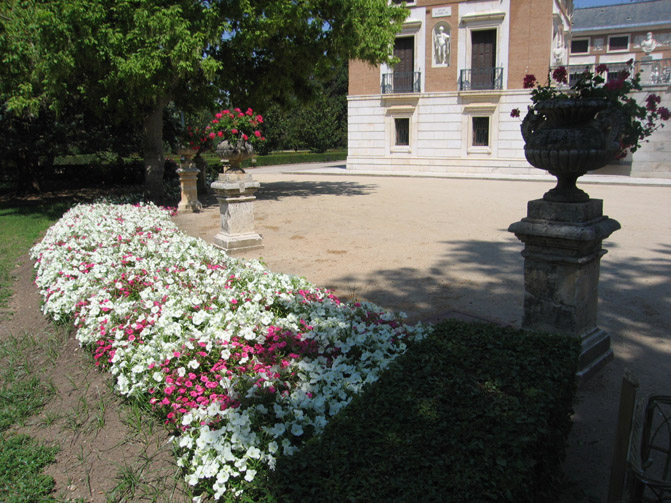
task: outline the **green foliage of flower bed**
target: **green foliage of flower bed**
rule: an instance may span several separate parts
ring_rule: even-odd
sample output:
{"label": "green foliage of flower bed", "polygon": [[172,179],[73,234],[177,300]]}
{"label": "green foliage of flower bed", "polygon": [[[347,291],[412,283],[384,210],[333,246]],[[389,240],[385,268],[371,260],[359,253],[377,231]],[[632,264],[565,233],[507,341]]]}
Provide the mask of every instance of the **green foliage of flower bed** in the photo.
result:
{"label": "green foliage of flower bed", "polygon": [[530,502],[551,500],[547,494],[557,479],[569,430],[575,386],[574,378],[579,348],[575,340],[564,337],[528,333],[498,326],[449,321],[436,326],[433,333],[396,360],[380,379],[328,424],[321,436],[313,439],[295,456],[278,462],[277,469],[266,483],[266,501],[297,502],[301,501],[358,502],[370,501],[419,502]]}

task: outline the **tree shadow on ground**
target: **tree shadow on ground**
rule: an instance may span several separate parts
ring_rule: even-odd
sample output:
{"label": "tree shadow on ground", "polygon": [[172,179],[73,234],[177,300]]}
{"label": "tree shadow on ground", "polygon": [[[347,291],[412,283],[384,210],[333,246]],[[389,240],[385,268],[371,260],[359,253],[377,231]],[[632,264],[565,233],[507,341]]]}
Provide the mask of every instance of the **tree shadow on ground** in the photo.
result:
{"label": "tree shadow on ground", "polygon": [[359,196],[368,195],[376,191],[378,186],[374,184],[364,184],[355,182],[343,181],[305,181],[303,180],[298,182],[286,181],[263,183],[256,195],[259,200],[279,200],[285,198],[292,197],[307,198],[313,196],[327,195],[340,196]]}
{"label": "tree shadow on ground", "polygon": [[[667,345],[671,342],[671,280],[671,244],[660,244],[649,257],[624,257],[608,254],[601,260],[600,289],[600,305],[599,319],[606,325],[617,325],[638,332],[641,336],[663,339]],[[647,351],[650,347],[638,344],[641,351]],[[611,245],[607,247],[615,250],[616,246]]]}
{"label": "tree shadow on ground", "polygon": [[522,247],[512,238],[503,242],[491,242],[479,240],[440,242],[445,251],[427,268],[401,267],[392,269],[382,268],[371,270],[363,276],[348,275],[337,279],[335,284],[358,284],[363,285],[360,293],[368,300],[387,308],[401,308],[413,320],[431,318],[441,313],[454,310],[465,311],[482,318],[512,324],[520,318],[522,293],[522,259],[519,254]]}

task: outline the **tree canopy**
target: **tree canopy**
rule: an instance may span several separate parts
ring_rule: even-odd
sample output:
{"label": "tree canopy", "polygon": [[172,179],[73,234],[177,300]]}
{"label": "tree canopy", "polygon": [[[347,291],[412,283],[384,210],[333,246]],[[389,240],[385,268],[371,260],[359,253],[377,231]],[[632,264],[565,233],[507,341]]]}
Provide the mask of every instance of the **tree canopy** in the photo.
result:
{"label": "tree canopy", "polygon": [[0,8],[0,52],[2,60],[0,88],[0,104],[5,114],[29,123],[39,117],[87,112],[104,122],[137,129],[142,136],[147,195],[153,199],[161,198],[163,163],[163,112],[171,101],[181,110],[215,107],[216,101],[257,108],[295,96],[309,95],[315,90],[310,80],[339,61],[357,58],[373,63],[390,60],[393,40],[407,14],[405,9],[382,0],[5,0]]}

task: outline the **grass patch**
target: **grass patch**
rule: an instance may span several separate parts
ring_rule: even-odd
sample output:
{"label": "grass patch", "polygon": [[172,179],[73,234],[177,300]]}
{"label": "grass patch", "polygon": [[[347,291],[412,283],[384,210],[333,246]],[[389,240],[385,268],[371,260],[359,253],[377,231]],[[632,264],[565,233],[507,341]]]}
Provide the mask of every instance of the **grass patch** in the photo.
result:
{"label": "grass patch", "polygon": [[12,279],[17,260],[22,254],[26,253],[30,247],[53,222],[59,219],[67,208],[65,203],[52,204],[54,205],[39,204],[14,207],[0,206],[0,219],[3,223],[0,227],[0,308],[6,308],[12,292]]}
{"label": "grass patch", "polygon": [[0,501],[10,503],[55,501],[49,495],[54,485],[54,479],[40,473],[45,466],[54,461],[58,448],[41,445],[26,435],[18,435],[5,432],[13,425],[19,424],[34,414],[46,403],[48,392],[30,364],[30,356],[34,351],[36,342],[28,338],[11,337],[0,342],[0,410]]}
{"label": "grass patch", "polygon": [[43,468],[54,461],[58,448],[39,445],[36,441],[25,435],[7,435],[0,432],[0,501],[7,503],[40,502],[48,502],[55,501],[49,494],[55,485],[52,478],[41,473]]}

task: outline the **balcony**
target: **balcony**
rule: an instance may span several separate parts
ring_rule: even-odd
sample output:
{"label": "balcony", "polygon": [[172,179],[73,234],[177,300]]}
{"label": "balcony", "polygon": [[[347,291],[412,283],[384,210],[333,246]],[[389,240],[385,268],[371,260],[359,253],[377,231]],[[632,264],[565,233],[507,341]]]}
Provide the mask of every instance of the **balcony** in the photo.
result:
{"label": "balcony", "polygon": [[[646,86],[667,85],[671,84],[671,59],[660,59],[662,60],[640,61],[636,61],[631,66],[624,63],[607,63],[608,70],[606,78],[606,81],[610,81],[620,78],[621,72],[626,71],[631,74],[635,74],[640,72],[641,78],[640,82],[642,86]],[[569,85],[574,85],[578,80],[583,72],[588,71],[593,73],[595,70],[595,65],[566,65],[569,76]],[[553,71],[556,67],[549,69]]]}
{"label": "balcony", "polygon": [[502,89],[503,79],[503,68],[499,67],[491,68],[480,68],[462,69],[460,73],[459,88],[460,91],[480,90],[498,90]]}
{"label": "balcony", "polygon": [[640,72],[641,76],[641,86],[652,85],[667,85],[671,84],[671,59],[660,59],[662,60],[642,61],[638,61],[634,62],[634,74]]}
{"label": "balcony", "polygon": [[421,72],[393,72],[395,73],[382,74],[381,94],[406,93],[417,93],[421,92]]}

